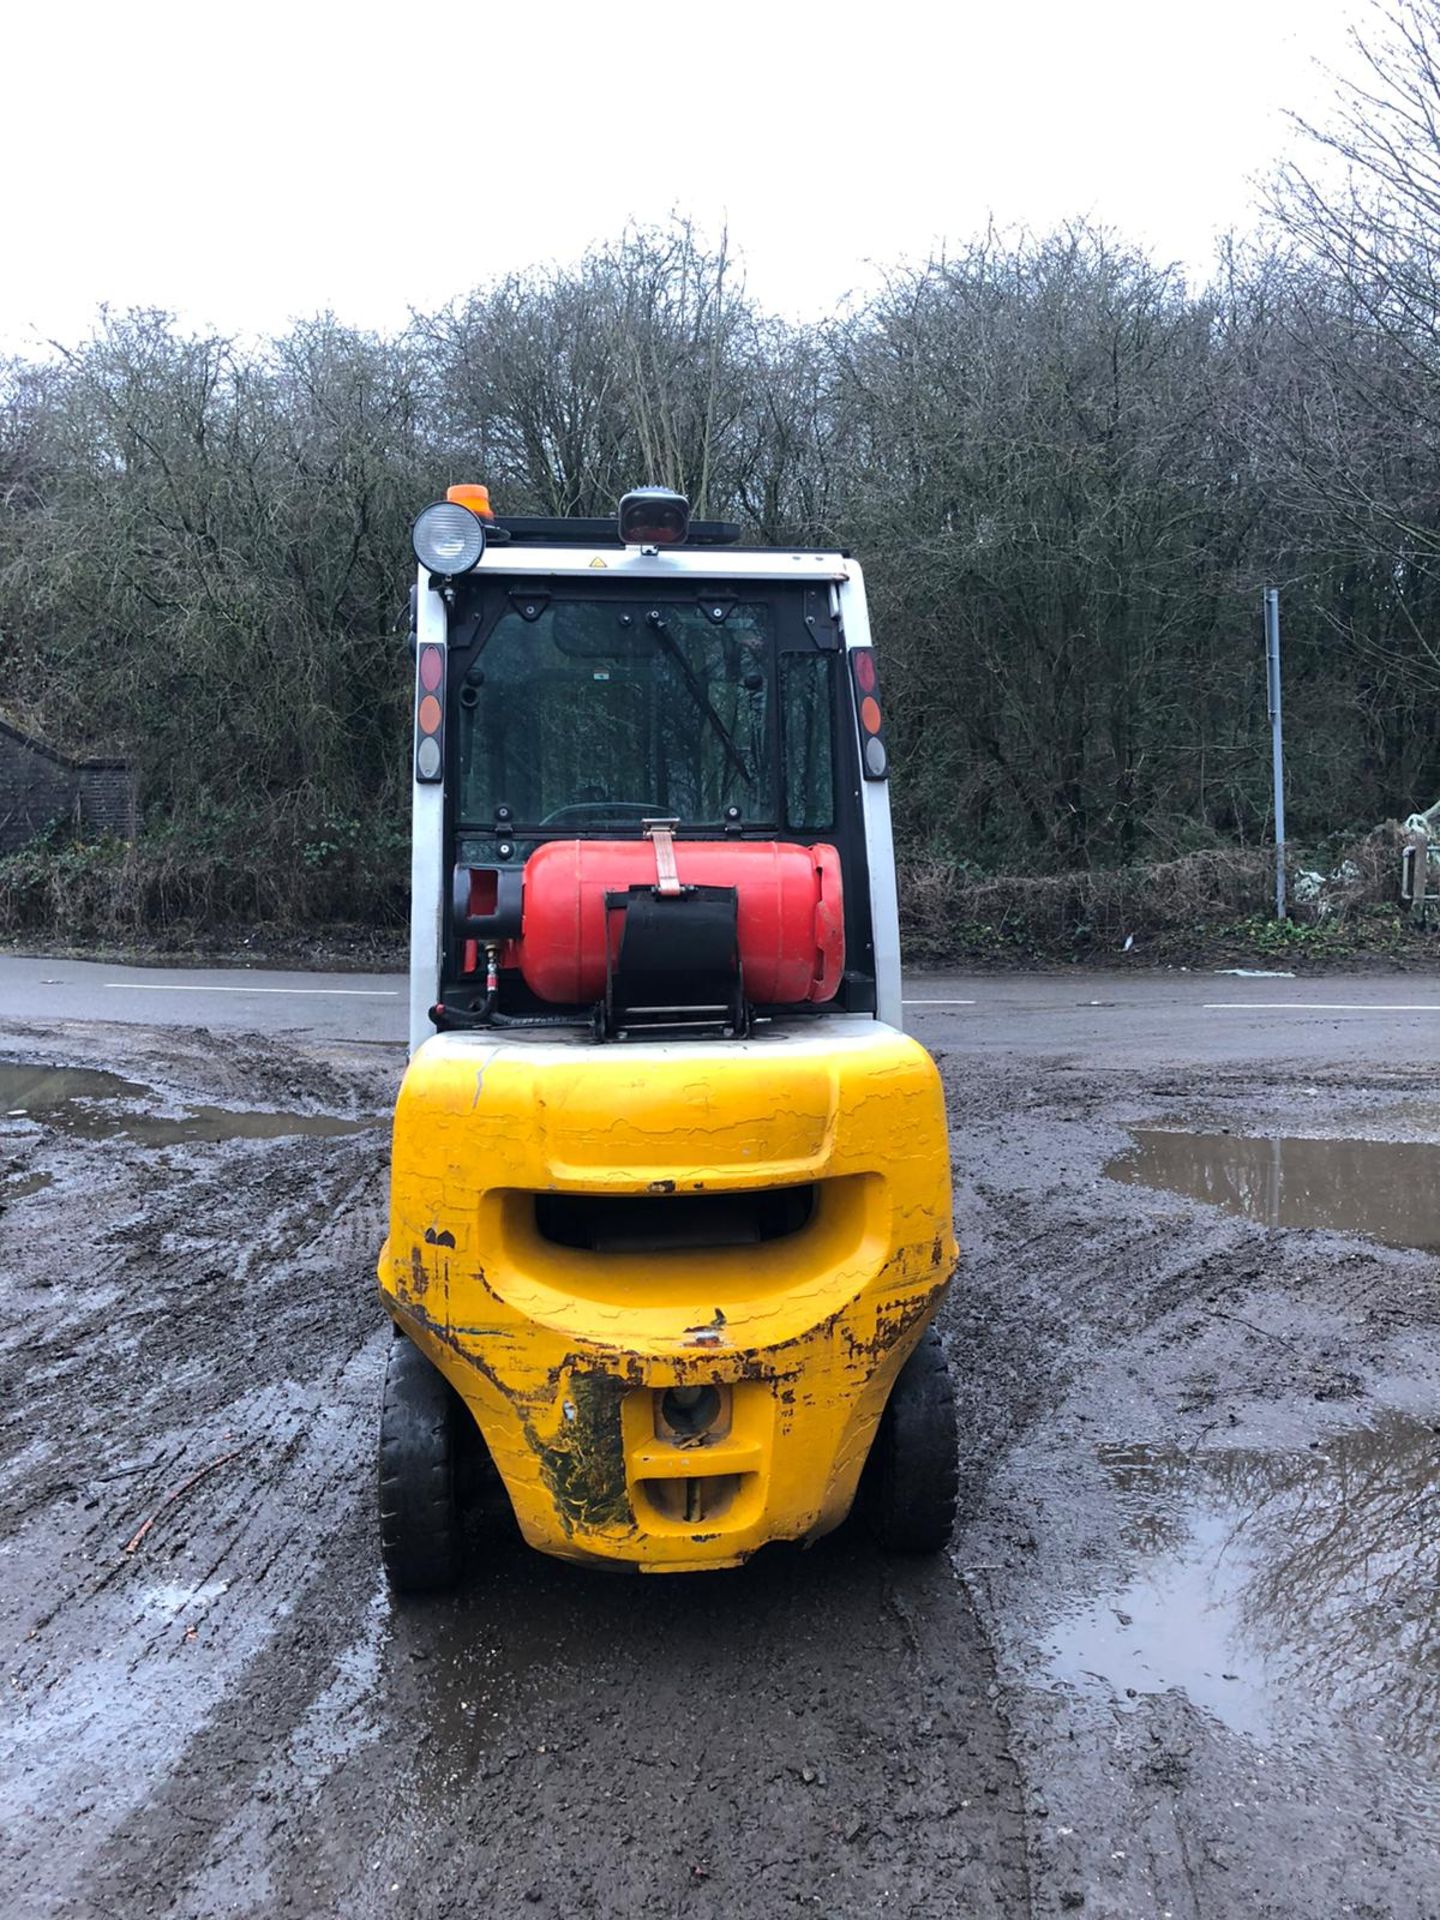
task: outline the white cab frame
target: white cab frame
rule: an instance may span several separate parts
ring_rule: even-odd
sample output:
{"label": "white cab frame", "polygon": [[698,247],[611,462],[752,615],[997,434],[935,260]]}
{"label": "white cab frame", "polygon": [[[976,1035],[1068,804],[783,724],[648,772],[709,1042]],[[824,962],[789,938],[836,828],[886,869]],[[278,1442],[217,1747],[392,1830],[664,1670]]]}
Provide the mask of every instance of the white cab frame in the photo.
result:
{"label": "white cab frame", "polygon": [[[697,548],[650,550],[516,544],[487,547],[474,572],[540,579],[602,573],[642,581],[664,581],[691,576],[739,581],[789,580],[829,585],[847,651],[872,645],[863,575],[857,563],[843,555],[771,549]],[[449,877],[445,854],[445,785],[413,779],[413,808],[411,880],[410,1045],[412,1053],[435,1032],[429,1014],[439,995],[443,964],[444,910]],[[888,781],[861,779],[861,804],[869,884],[878,1020],[897,1029],[902,1023],[898,906]],[[418,653],[424,644],[447,645],[447,609],[440,589],[431,587],[428,569],[416,573],[416,704],[419,698]],[[854,764],[860,765],[859,724],[848,688],[845,706],[856,732]],[[446,700],[447,768],[450,713]]]}

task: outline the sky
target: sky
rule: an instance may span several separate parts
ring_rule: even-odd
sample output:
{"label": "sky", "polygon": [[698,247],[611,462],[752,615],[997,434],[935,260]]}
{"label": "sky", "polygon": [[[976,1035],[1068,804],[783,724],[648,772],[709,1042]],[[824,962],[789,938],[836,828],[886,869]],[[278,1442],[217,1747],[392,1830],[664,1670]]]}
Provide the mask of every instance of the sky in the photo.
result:
{"label": "sky", "polygon": [[5,10],[0,65],[6,73],[7,185],[0,206],[0,351],[25,351],[83,336],[100,305],[165,307],[190,324],[256,337],[326,308],[352,324],[389,330],[508,270],[577,259],[590,242],[679,209],[712,233],[726,226],[759,303],[790,318],[815,318],[875,283],[884,267],[997,225],[1038,231],[1086,215],[1203,275],[1218,232],[1253,225],[1254,184],[1295,141],[1284,110],[1321,115],[1332,86],[1322,69],[1346,66],[1346,21],[1364,16],[1364,0],[901,0],[748,0],[396,4],[396,0],[185,0],[28,0]]}

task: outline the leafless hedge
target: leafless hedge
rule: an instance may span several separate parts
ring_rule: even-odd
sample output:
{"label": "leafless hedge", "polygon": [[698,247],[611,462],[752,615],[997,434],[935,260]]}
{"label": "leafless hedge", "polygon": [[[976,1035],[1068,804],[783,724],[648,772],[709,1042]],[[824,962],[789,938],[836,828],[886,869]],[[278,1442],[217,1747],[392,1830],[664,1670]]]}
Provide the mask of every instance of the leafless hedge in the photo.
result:
{"label": "leafless hedge", "polygon": [[[1271,223],[1253,244],[1228,247],[1203,287],[1098,224],[980,238],[897,268],[877,293],[810,327],[768,316],[747,292],[727,240],[708,241],[683,220],[597,244],[575,265],[508,274],[388,337],[319,316],[259,345],[186,330],[161,313],[103,314],[89,340],[0,366],[0,698],[65,747],[126,757],[139,769],[147,831],[194,844],[197,873],[166,846],[119,868],[113,903],[84,865],[73,883],[96,917],[275,910],[313,916],[348,870],[357,911],[379,910],[396,857],[363,858],[405,814],[409,662],[402,635],[409,521],[455,479],[484,479],[508,512],[605,513],[636,482],[670,483],[763,542],[848,547],[864,561],[882,666],[898,840],[910,861],[913,936],[938,950],[954,926],[1000,929],[1003,940],[1119,942],[1142,927],[1261,911],[1271,794],[1259,617],[1262,586],[1282,589],[1290,833],[1315,844],[1434,802],[1440,778],[1440,0],[1388,0],[1375,12],[1368,87],[1347,92],[1272,194]],[[50,881],[31,872],[0,881],[29,914]]]}
{"label": "leafless hedge", "polygon": [[[971,958],[1102,957],[1130,950],[1183,950],[1274,910],[1274,851],[1257,849],[1199,851],[1167,862],[1069,874],[976,877],[942,860],[907,861],[901,873],[902,928],[907,956],[914,962],[944,964]],[[1299,926],[1343,919],[1367,908],[1398,908],[1399,851],[1404,837],[1397,823],[1389,823],[1357,841],[1320,868],[1309,867],[1302,856],[1290,865],[1292,884],[1299,873],[1316,872],[1323,883],[1314,897],[1292,901],[1291,912]]]}

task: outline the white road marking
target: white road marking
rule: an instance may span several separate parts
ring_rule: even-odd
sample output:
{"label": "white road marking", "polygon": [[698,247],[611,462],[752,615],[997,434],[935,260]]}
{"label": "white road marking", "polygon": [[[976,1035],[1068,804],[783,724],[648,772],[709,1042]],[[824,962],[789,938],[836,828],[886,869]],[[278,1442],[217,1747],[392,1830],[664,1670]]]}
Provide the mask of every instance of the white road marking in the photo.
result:
{"label": "white road marking", "polygon": [[1383,1013],[1440,1013],[1440,1003],[1319,1003],[1297,1002],[1257,1002],[1253,1003],[1204,1003],[1204,1010],[1245,1011],[1281,1011]]}
{"label": "white road marking", "polygon": [[951,999],[947,998],[931,999],[907,999],[903,1000],[902,1004],[906,1006],[972,1006],[978,1003],[973,999]]}
{"label": "white road marking", "polygon": [[102,984],[102,990],[118,990],[137,991],[256,994],[267,994],[300,997],[399,997],[399,990],[315,989],[300,989],[269,987],[207,986],[186,984],[111,982]]}

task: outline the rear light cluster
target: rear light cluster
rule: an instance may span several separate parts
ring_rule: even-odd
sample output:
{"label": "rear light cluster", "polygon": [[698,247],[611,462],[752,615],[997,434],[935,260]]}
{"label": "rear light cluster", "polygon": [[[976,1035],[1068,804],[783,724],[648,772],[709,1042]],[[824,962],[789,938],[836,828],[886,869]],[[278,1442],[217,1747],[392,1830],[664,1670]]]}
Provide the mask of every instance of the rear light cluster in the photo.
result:
{"label": "rear light cluster", "polygon": [[865,779],[879,780],[887,777],[888,755],[883,732],[883,716],[878,697],[878,683],[873,648],[855,648],[850,653],[851,672],[860,727],[862,768]]}
{"label": "rear light cluster", "polygon": [[438,644],[426,643],[419,647],[417,659],[415,732],[415,777],[420,783],[438,783],[443,779],[445,649]]}

